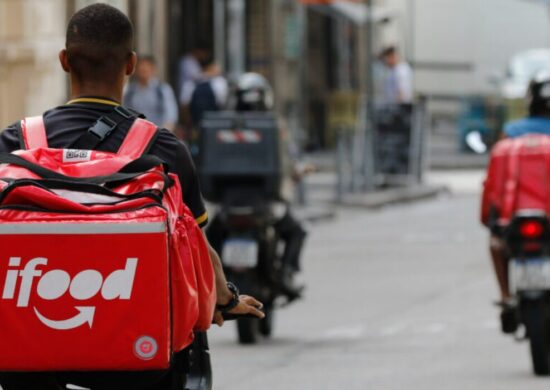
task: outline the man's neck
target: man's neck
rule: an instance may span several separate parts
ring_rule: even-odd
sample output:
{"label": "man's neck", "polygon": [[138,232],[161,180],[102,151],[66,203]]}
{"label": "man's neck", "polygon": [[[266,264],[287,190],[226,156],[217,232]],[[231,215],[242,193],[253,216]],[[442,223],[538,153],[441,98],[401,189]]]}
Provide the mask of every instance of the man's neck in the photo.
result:
{"label": "man's neck", "polygon": [[138,79],[138,82],[139,86],[143,88],[148,87],[151,83],[152,79]]}
{"label": "man's neck", "polygon": [[123,82],[116,83],[112,85],[108,85],[99,83],[82,83],[73,81],[71,84],[71,100],[74,99],[85,96],[101,97],[113,100],[117,102],[122,102],[123,88]]}

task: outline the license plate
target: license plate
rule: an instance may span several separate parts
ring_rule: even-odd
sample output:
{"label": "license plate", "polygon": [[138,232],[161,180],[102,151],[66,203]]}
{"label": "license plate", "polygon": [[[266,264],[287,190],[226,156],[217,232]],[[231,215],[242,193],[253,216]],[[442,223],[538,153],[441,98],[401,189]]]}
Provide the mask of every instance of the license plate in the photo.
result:
{"label": "license plate", "polygon": [[256,267],[258,260],[259,247],[257,241],[246,239],[229,239],[224,244],[222,252],[222,261],[225,266],[239,268],[251,268]]}
{"label": "license plate", "polygon": [[512,291],[539,290],[550,290],[550,258],[542,258],[540,259],[518,260],[514,260],[510,262],[510,282]]}

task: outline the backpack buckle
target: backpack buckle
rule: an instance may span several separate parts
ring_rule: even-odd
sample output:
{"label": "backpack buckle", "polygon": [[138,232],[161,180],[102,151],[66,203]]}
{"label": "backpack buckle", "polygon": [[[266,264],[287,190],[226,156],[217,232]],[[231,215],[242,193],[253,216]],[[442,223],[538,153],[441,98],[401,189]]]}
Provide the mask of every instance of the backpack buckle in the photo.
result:
{"label": "backpack buckle", "polygon": [[131,119],[135,116],[132,112],[120,105],[114,108],[114,111],[126,119]]}
{"label": "backpack buckle", "polygon": [[97,121],[88,131],[100,139],[100,140],[104,140],[116,127],[117,123],[110,119],[106,117],[100,117]]}

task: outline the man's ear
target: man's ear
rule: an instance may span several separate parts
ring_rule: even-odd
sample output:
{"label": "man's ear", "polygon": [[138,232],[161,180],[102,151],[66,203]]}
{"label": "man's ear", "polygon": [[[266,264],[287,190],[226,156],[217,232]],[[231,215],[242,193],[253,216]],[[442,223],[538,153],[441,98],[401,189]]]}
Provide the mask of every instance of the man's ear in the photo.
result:
{"label": "man's ear", "polygon": [[59,56],[59,60],[62,67],[65,72],[70,73],[70,65],[68,59],[67,51],[68,50],[64,49],[60,51]]}
{"label": "man's ear", "polygon": [[137,62],[138,60],[136,52],[132,52],[130,57],[126,65],[126,69],[125,74],[126,76],[130,76],[133,75],[136,69]]}

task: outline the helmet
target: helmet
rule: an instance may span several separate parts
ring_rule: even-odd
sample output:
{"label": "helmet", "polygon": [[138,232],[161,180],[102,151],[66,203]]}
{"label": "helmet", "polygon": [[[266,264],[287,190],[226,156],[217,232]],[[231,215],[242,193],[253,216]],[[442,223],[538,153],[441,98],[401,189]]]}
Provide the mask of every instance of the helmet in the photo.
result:
{"label": "helmet", "polygon": [[262,75],[255,73],[244,73],[238,80],[236,94],[236,111],[267,111],[272,109],[273,105],[273,93],[271,87],[266,79]]}
{"label": "helmet", "polygon": [[546,115],[550,115],[550,70],[538,72],[532,80],[529,86],[527,97],[528,108],[530,116]]}

